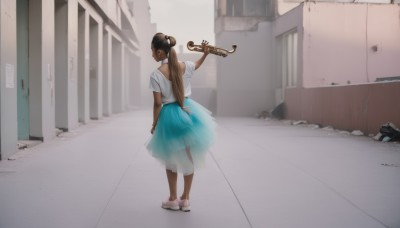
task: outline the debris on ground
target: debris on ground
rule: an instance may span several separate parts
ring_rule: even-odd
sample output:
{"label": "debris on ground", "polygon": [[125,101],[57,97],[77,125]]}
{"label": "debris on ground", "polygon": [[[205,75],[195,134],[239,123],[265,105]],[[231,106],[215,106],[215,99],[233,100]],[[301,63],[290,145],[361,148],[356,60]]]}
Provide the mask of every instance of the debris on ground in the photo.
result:
{"label": "debris on ground", "polygon": [[296,125],[307,124],[307,121],[303,120],[297,120],[299,121],[295,121],[291,124]]}
{"label": "debris on ground", "polygon": [[358,130],[354,130],[350,133],[353,135],[358,136],[363,136],[364,134],[362,131]]}
{"label": "debris on ground", "polygon": [[[381,126],[380,130],[377,135],[371,134],[366,134],[360,130],[355,130],[349,131],[337,129],[331,126],[323,126],[319,124],[310,124],[305,120],[297,120],[284,119],[280,120],[283,124],[290,125],[297,125],[307,127],[313,129],[321,129],[327,131],[334,131],[340,133],[338,134],[346,135],[363,136],[367,136],[374,139],[378,141],[387,142],[400,143],[400,129],[393,124],[389,122]],[[275,119],[271,113],[267,111],[263,111],[255,114],[257,118],[267,120],[271,120]]]}
{"label": "debris on ground", "polygon": [[335,129],[331,126],[326,126],[321,129],[328,131],[332,131]]}
{"label": "debris on ground", "polygon": [[390,163],[392,164],[385,163],[380,164],[383,166],[392,167],[400,167],[400,164],[394,164]]}
{"label": "debris on ground", "polygon": [[376,140],[384,142],[389,142],[400,141],[400,129],[396,127],[393,123],[389,122],[383,125],[382,125],[379,131],[375,137],[372,137]]}
{"label": "debris on ground", "polygon": [[350,135],[350,132],[346,131],[339,131],[340,134],[349,135]]}
{"label": "debris on ground", "polygon": [[309,124],[308,127],[312,129],[318,129],[321,127],[317,124]]}
{"label": "debris on ground", "polygon": [[268,111],[263,111],[259,113],[256,113],[255,116],[260,119],[267,119],[271,116],[270,115]]}
{"label": "debris on ground", "polygon": [[284,110],[285,106],[283,102],[278,105],[272,110],[271,110],[270,114],[272,117],[280,120],[284,118],[284,114],[285,112]]}
{"label": "debris on ground", "polygon": [[55,130],[56,136],[58,136],[64,132],[64,130],[62,129],[56,128]]}

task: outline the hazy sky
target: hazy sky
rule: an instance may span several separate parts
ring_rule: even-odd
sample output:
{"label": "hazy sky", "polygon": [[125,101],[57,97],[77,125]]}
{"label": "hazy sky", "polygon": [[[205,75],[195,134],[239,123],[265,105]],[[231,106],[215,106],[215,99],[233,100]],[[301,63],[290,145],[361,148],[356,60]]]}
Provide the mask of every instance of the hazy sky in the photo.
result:
{"label": "hazy sky", "polygon": [[203,40],[207,40],[211,44],[215,44],[214,29],[214,0],[149,0],[151,17],[152,22],[157,24],[157,28],[158,32],[162,32],[168,35],[174,36],[177,40],[178,45],[184,45],[184,50],[187,50],[186,46],[187,42],[191,40],[198,44]]}

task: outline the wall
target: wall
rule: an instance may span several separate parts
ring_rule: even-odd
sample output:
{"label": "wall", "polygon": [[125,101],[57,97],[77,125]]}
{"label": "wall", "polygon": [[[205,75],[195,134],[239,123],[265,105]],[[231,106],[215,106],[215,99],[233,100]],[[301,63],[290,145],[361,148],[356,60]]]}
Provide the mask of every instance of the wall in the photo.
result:
{"label": "wall", "polygon": [[[344,85],[345,84],[356,84],[370,82],[374,82],[376,78],[383,77],[400,76],[400,65],[398,61],[400,58],[400,22],[399,15],[400,5],[380,4],[355,4],[333,3],[309,3],[304,3],[303,10],[304,19],[303,20],[304,31],[303,54],[303,73],[304,77],[303,86],[308,87],[324,86],[334,84]],[[373,52],[372,48],[376,45],[378,50]]]}
{"label": "wall", "polygon": [[94,0],[98,5],[107,15],[112,21],[114,23],[118,26],[122,25],[121,24],[120,21],[121,11],[119,7],[118,6],[118,1],[102,0]]}
{"label": "wall", "polygon": [[111,116],[112,112],[112,95],[111,97],[112,89],[112,55],[112,39],[113,39],[110,31],[108,31],[107,25],[103,31],[104,32],[103,37],[103,91],[103,115],[106,116]]}
{"label": "wall", "polygon": [[396,98],[400,98],[400,82],[383,82],[381,83],[373,83],[361,85],[339,86],[335,86],[319,88],[292,88],[286,89],[285,100],[286,118],[294,120],[306,120],[311,123],[315,123],[324,126],[332,126],[337,129],[348,130],[360,130],[367,134],[374,134],[378,133],[380,126],[390,121],[400,128],[400,103]]}
{"label": "wall", "polygon": [[29,66],[30,110],[30,136],[36,139],[40,139],[44,141],[55,137],[55,106],[54,75],[54,8],[54,1],[50,0],[44,0],[38,1],[34,0],[30,0],[29,9],[29,52],[31,57],[36,56],[29,59]]}
{"label": "wall", "polygon": [[103,114],[103,108],[102,106],[103,102],[102,98],[103,92],[103,55],[103,22],[101,18],[91,17],[90,22],[90,29],[89,33],[90,45],[90,49],[89,54],[90,58],[89,63],[90,61],[89,85],[90,91],[89,95],[90,99],[90,119],[98,119],[102,118]]}
{"label": "wall", "polygon": [[78,98],[78,112],[79,122],[88,123],[90,119],[89,112],[89,59],[90,58],[89,51],[89,20],[90,16],[88,11],[84,9],[81,5],[79,5],[78,18],[78,38],[77,36],[78,44]]}
{"label": "wall", "polygon": [[278,0],[274,0],[277,1],[276,14],[279,16],[284,15],[288,12],[292,10],[297,7],[297,6],[301,4],[302,1],[294,1]]}
{"label": "wall", "polygon": [[77,90],[78,82],[77,76],[78,56],[78,41],[77,37],[78,27],[78,4],[76,0],[71,0],[67,2],[56,3],[55,14],[55,85],[55,118],[57,128],[66,129],[73,129],[78,127],[78,94]]}
{"label": "wall", "polygon": [[[400,103],[394,100],[400,96],[400,82],[373,83],[377,78],[382,77],[400,76],[400,65],[398,61],[400,57],[400,5],[373,4],[315,3],[307,2],[292,10],[277,19],[275,23],[275,38],[289,29],[297,29],[299,33],[299,58],[298,70],[300,78],[297,87],[285,89],[285,99],[286,119],[301,120],[345,130],[360,130],[366,133],[376,134],[383,123],[391,122],[400,127]],[[279,75],[279,65],[275,69],[276,75]],[[342,86],[330,86],[337,83]],[[372,49],[375,45],[377,50]]]}
{"label": "wall", "polygon": [[273,78],[274,87],[276,88],[275,98],[276,100],[275,105],[279,104],[283,101],[284,97],[284,92],[285,86],[283,82],[282,63],[282,35],[292,31],[297,31],[298,35],[298,39],[297,62],[297,86],[302,85],[302,81],[303,55],[303,49],[302,45],[300,45],[303,41],[303,27],[302,22],[303,14],[302,7],[298,7],[294,9],[279,17],[273,24],[273,37],[274,35],[273,44],[273,50],[272,54],[273,58],[273,63],[272,68],[274,77]]}
{"label": "wall", "polygon": [[216,102],[217,98],[216,96],[217,92],[216,92],[215,88],[203,87],[204,88],[198,87],[192,87],[192,94],[191,99],[192,99],[200,104],[210,111],[214,117],[216,114],[217,105]]}
{"label": "wall", "polygon": [[0,81],[0,155],[0,159],[5,159],[7,158],[17,151],[17,137],[18,133],[17,120],[17,73],[17,69],[16,62],[17,64],[16,35],[16,1],[0,1]]}
{"label": "wall", "polygon": [[[368,22],[367,31],[368,35],[367,44],[368,60],[367,58],[368,72],[368,78],[372,81],[380,77],[387,77],[400,76],[400,66],[399,62],[400,58],[400,4],[396,5],[382,5],[370,4],[367,10]],[[378,49],[376,52],[371,49],[376,45]]]}
{"label": "wall", "polygon": [[217,58],[217,116],[252,116],[257,112],[274,107],[274,94],[272,68],[273,55],[271,55],[272,49],[272,24],[269,22],[261,22],[252,31],[230,32],[222,32],[217,35],[216,40],[216,45],[224,48],[231,49],[231,45],[237,44],[238,46],[236,53],[230,55],[225,58]]}

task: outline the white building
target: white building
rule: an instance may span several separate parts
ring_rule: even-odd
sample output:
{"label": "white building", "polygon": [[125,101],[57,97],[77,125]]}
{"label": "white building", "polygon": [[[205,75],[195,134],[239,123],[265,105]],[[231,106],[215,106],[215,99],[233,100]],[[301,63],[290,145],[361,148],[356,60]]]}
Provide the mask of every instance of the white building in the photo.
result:
{"label": "white building", "polygon": [[[218,59],[217,115],[249,116],[264,110],[271,110],[278,106],[287,118],[304,120],[323,125],[328,125],[347,130],[359,129],[366,133],[376,133],[382,123],[390,122],[400,125],[400,103],[390,101],[391,98],[400,96],[400,66],[397,61],[400,57],[400,23],[398,16],[400,1],[379,0],[351,1],[316,1],[278,0],[274,1],[258,0],[215,0],[215,19],[216,41],[219,46],[238,44],[238,51],[228,59]],[[388,83],[382,83],[381,80],[395,80]]]}
{"label": "white building", "polygon": [[140,104],[141,40],[146,34],[146,29],[150,24],[150,19],[145,17],[137,24],[135,12],[149,13],[148,2],[134,5],[132,1],[117,0],[18,0],[16,1],[0,1],[0,63],[1,67],[0,78],[0,159],[6,159],[17,151],[17,141],[22,140],[34,140],[47,141],[55,137],[57,129],[67,131],[78,127],[80,123],[84,124],[113,114],[125,111]]}

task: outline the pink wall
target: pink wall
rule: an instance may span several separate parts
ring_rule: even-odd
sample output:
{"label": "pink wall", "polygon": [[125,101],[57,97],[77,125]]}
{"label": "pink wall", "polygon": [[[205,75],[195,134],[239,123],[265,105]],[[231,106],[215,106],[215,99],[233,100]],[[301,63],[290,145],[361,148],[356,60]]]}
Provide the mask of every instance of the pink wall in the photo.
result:
{"label": "pink wall", "polygon": [[[331,85],[331,83],[336,83],[341,85],[374,82],[376,78],[381,77],[400,76],[400,5],[380,4],[317,3],[311,2],[303,4],[303,23],[304,33],[302,50],[303,48],[303,87],[313,87]],[[375,53],[371,48],[377,44],[378,49]]]}
{"label": "pink wall", "polygon": [[381,125],[387,122],[391,122],[400,128],[400,82],[391,82],[389,83],[373,83],[361,85],[339,86],[312,88],[289,88],[285,90],[285,102],[286,114],[285,118],[295,120],[306,120],[311,123],[320,124],[324,126],[332,126],[337,129],[350,130],[360,130],[366,133],[377,134]]}

